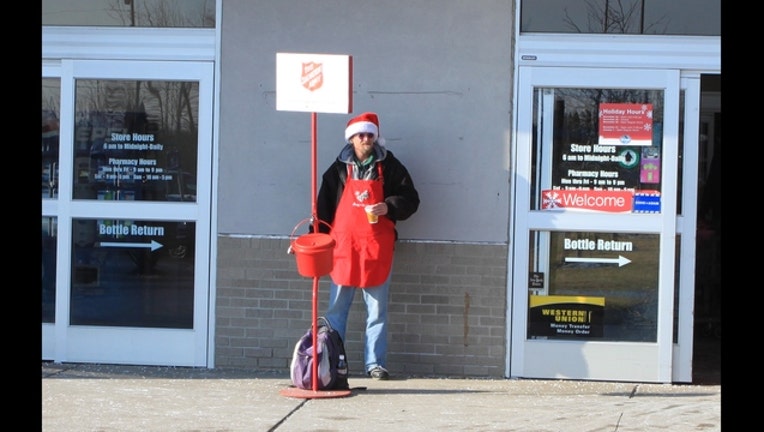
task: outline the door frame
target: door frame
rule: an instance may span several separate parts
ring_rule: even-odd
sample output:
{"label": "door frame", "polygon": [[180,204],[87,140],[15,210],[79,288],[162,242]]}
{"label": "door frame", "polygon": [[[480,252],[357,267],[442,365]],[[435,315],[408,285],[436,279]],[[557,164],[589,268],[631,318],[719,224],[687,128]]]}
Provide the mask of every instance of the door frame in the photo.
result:
{"label": "door frame", "polygon": [[[58,362],[85,362],[210,367],[214,367],[214,289],[211,283],[213,178],[213,110],[215,98],[215,29],[166,29],[43,27],[42,78],[59,78],[61,87],[59,195],[57,199],[42,199],[42,215],[56,218],[57,223],[55,323],[42,323],[42,359]],[[74,84],[77,79],[179,80],[199,82],[197,199],[192,203],[179,203],[103,202],[72,200],[73,168]],[[71,266],[72,222],[74,218],[118,218],[190,221],[195,223],[193,325],[191,329],[82,326],[69,325]]]}
{"label": "door frame", "polygon": [[[515,165],[515,226],[512,252],[514,272],[513,286],[518,287],[513,293],[514,329],[512,337],[512,375],[536,378],[556,378],[661,382],[670,381],[675,246],[674,239],[678,156],[679,72],[670,70],[618,70],[603,68],[586,68],[522,67],[518,79],[521,84],[518,98],[523,111],[518,116],[518,138]],[[532,174],[533,99],[535,87],[654,89],[663,90],[663,126],[661,174],[661,212],[654,214],[619,214],[546,211],[531,209],[531,183],[521,179],[530,179]],[[526,339],[527,332],[529,289],[520,289],[527,283],[529,264],[529,235],[531,231],[573,231],[654,234],[659,236],[657,335],[656,342],[611,342],[588,338],[580,340]],[[547,162],[539,158],[538,165],[546,166]],[[551,151],[541,151],[546,156]]]}
{"label": "door frame", "polygon": [[[616,74],[629,70],[643,70],[647,68],[674,71],[685,102],[697,107],[700,92],[699,78],[702,73],[721,74],[721,37],[680,37],[613,35],[520,35],[516,48],[514,114],[515,133],[512,139],[512,165],[515,169],[511,183],[512,194],[510,224],[510,233],[516,233],[511,242],[508,266],[507,347],[505,376],[510,377],[524,377],[524,359],[540,360],[535,356],[529,356],[523,350],[527,317],[527,275],[517,275],[527,269],[527,264],[516,262],[518,256],[527,256],[527,232],[518,228],[518,212],[517,187],[521,182],[517,170],[519,142],[528,138],[519,119],[527,118],[528,103],[521,103],[522,84],[520,70],[524,67],[540,68],[547,67],[575,68],[580,67],[613,68]],[[698,110],[685,104],[683,140],[682,170],[681,215],[665,205],[675,220],[662,222],[662,250],[669,250],[675,238],[680,239],[678,267],[671,272],[679,271],[678,286],[672,290],[661,288],[661,315],[672,317],[668,321],[664,318],[660,338],[662,347],[658,348],[658,360],[665,363],[650,381],[669,382],[691,382],[692,371],[695,240],[697,197],[697,154]],[[674,285],[674,275],[662,274],[661,283]],[[673,320],[677,320],[677,336],[671,337]],[[678,303],[673,306],[673,295]]]}

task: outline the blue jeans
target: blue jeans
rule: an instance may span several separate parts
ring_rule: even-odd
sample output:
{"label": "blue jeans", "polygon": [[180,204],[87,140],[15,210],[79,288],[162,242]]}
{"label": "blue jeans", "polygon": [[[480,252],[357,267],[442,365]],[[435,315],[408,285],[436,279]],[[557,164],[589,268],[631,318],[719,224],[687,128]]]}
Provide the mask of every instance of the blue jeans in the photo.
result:
{"label": "blue jeans", "polygon": [[377,366],[385,367],[387,346],[387,316],[389,288],[391,276],[390,274],[383,284],[374,287],[362,288],[338,285],[332,281],[330,285],[329,306],[325,316],[333,328],[337,330],[345,342],[345,338],[348,316],[357,289],[362,292],[364,302],[366,306],[365,348],[364,353],[365,369],[366,373]]}

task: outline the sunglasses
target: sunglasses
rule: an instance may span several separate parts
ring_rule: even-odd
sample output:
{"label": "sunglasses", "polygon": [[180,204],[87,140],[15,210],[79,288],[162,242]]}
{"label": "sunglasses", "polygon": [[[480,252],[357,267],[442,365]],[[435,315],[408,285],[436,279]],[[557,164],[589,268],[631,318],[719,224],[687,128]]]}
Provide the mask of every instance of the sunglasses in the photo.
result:
{"label": "sunglasses", "polygon": [[357,133],[359,134],[355,134],[360,138],[363,139],[364,137],[369,139],[373,139],[374,135],[373,133]]}

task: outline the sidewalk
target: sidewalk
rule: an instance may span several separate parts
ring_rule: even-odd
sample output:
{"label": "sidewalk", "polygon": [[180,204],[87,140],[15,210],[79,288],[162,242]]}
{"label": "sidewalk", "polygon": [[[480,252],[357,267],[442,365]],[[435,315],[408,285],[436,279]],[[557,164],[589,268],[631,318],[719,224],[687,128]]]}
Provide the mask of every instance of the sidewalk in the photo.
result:
{"label": "sidewalk", "polygon": [[579,381],[394,377],[386,382],[363,377],[350,376],[351,394],[344,397],[298,398],[283,396],[280,392],[291,384],[288,376],[241,370],[80,364],[57,364],[42,362],[42,431],[49,432],[185,431],[189,432],[314,431],[392,432],[447,431],[622,432],[670,431],[675,432],[721,431],[721,386],[652,384]]}

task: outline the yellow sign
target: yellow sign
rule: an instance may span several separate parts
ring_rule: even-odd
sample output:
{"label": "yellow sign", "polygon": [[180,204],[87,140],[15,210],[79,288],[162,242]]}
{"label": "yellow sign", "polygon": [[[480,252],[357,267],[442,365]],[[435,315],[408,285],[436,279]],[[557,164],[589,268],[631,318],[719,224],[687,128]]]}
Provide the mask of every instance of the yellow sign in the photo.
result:
{"label": "yellow sign", "polygon": [[531,295],[529,301],[529,314],[528,337],[590,338],[598,338],[603,336],[603,320],[605,301],[605,297],[569,296],[554,296]]}

